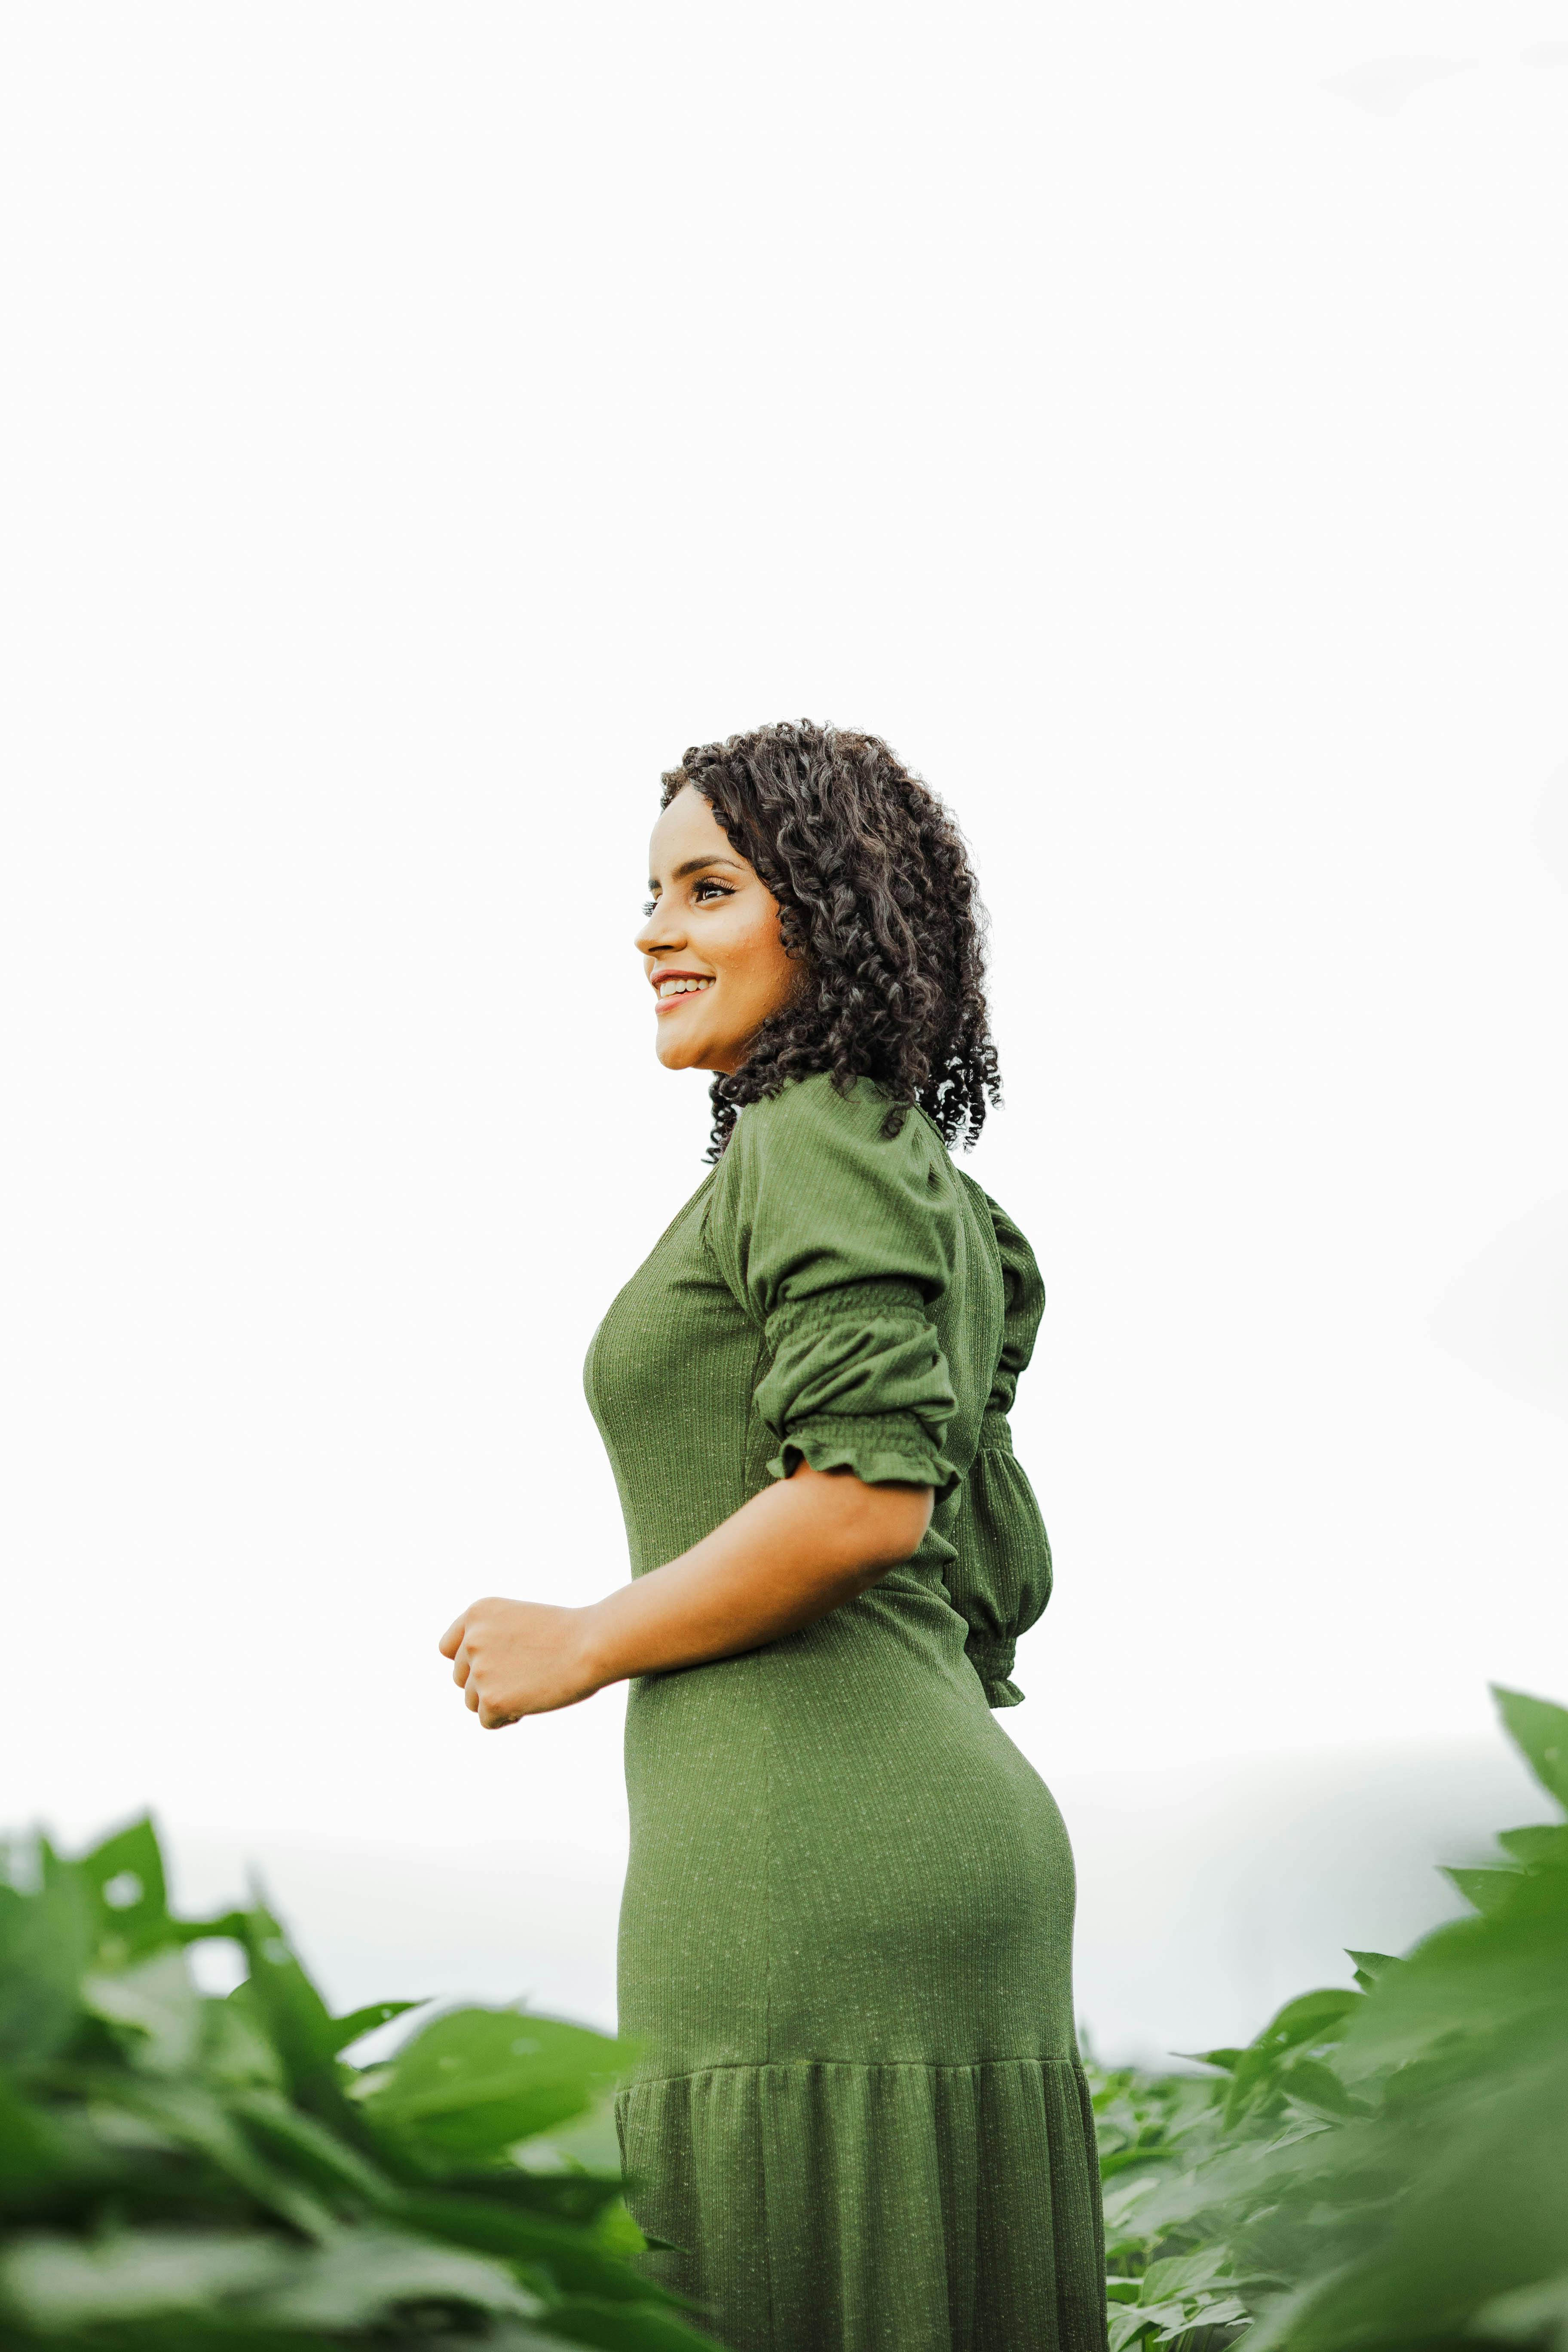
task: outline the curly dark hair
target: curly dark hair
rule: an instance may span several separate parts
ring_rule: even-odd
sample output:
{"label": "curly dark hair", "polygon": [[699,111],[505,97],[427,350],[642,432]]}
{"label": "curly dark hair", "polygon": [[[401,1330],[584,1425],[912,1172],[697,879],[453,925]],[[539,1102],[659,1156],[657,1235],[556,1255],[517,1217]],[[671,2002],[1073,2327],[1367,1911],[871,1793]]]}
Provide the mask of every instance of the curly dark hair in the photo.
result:
{"label": "curly dark hair", "polygon": [[876,736],[805,722],[771,725],[687,751],[679,766],[663,775],[662,807],[689,783],[708,802],[718,823],[779,901],[784,946],[803,963],[800,982],[789,1002],[759,1027],[744,1066],[713,1080],[711,1160],[722,1154],[741,1107],[777,1094],[790,1079],[827,1071],[841,1092],[859,1075],[877,1080],[891,1098],[887,1130],[896,1133],[911,1104],[929,1114],[948,1144],[973,1145],[1001,1090],[984,987],[985,920],[962,834],[940,801]]}

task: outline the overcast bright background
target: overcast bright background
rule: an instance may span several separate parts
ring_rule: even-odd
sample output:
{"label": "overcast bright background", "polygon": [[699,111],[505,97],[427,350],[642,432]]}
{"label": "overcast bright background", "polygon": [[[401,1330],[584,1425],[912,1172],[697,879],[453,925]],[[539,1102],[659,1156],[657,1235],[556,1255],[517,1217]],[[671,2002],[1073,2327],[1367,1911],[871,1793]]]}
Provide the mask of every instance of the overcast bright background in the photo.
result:
{"label": "overcast bright background", "polygon": [[496,1737],[476,1730],[434,1649],[447,1619],[483,1591],[586,1601],[625,1575],[617,1506],[579,1383],[599,1313],[701,1173],[704,1088],[658,1071],[632,938],[659,772],[691,741],[803,713],[879,730],[957,809],[991,906],[1005,1108],[972,1164],[1034,1237],[1051,1303],[1015,1424],[1058,1549],[1058,1597],[1020,1655],[1028,1705],[1003,1720],[1057,1790],[1081,1853],[1080,2009],[1103,2048],[1154,2051],[1249,2034],[1277,2000],[1441,1915],[1432,1864],[1542,1809],[1491,1730],[1488,1677],[1567,1697],[1568,1117],[1568,6],[1563,0],[1080,0],[1080,5],[10,5],[0,38],[6,829],[2,858],[6,1579],[0,1817],[77,1839],[153,1803],[192,1902],[234,1894],[256,1861],[337,1996],[513,1992],[607,2021],[624,1832],[618,1693]]}

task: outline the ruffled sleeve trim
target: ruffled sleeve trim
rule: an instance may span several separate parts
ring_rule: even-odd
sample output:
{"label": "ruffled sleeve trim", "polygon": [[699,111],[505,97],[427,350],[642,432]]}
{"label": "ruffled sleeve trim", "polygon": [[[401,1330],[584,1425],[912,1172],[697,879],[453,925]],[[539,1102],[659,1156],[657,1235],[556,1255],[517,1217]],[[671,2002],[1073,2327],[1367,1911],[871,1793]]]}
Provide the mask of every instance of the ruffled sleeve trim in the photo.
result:
{"label": "ruffled sleeve trim", "polygon": [[1013,1640],[988,1642],[971,1634],[965,1644],[965,1653],[981,1681],[989,1707],[998,1709],[1022,1704],[1025,1695],[1011,1678],[1016,1647]]}
{"label": "ruffled sleeve trim", "polygon": [[802,1460],[819,1472],[848,1470],[867,1484],[897,1483],[932,1487],[936,1502],[943,1501],[959,1486],[961,1475],[940,1450],[918,1417],[910,1412],[882,1414],[815,1415],[791,1423],[780,1449],[766,1466],[774,1478],[787,1478]]}
{"label": "ruffled sleeve trim", "polygon": [[1008,1416],[994,1405],[984,1415],[977,1451],[968,1471],[952,1538],[956,1557],[944,1573],[952,1601],[970,1627],[964,1648],[993,1709],[1019,1705],[1025,1695],[1012,1678],[1016,1638],[1038,1619],[1048,1601],[1053,1576],[1049,1544],[1028,1478],[1015,1455]]}

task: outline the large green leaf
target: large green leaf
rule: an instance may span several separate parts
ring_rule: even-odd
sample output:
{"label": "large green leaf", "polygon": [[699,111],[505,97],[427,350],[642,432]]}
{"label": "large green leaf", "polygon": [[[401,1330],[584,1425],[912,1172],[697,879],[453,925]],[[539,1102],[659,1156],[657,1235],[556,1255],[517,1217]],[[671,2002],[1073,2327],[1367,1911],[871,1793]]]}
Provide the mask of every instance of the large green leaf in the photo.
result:
{"label": "large green leaf", "polygon": [[1506,1902],[1487,1915],[1452,1922],[1435,1930],[1394,1970],[1381,1978],[1346,2024],[1336,2069],[1352,2084],[1373,2074],[1408,2063],[1440,2047],[1530,2029],[1532,2021],[1543,2033],[1553,2018],[1562,2032],[1568,1990],[1568,1874],[1554,1872],[1535,1876],[1518,1874]]}
{"label": "large green leaf", "polygon": [[1568,1823],[1531,1825],[1500,1832],[1498,1842],[1521,1865],[1531,1869],[1549,1866],[1568,1868]]}
{"label": "large green leaf", "polygon": [[410,2041],[387,2068],[377,2071],[360,2105],[376,2135],[437,2169],[500,2158],[511,2147],[587,2108],[615,2077],[621,2055],[615,2042],[594,2032],[510,2008],[461,2010],[436,2020]]}
{"label": "large green leaf", "polygon": [[92,1901],[94,1940],[99,1965],[111,1969],[178,1939],[178,1930],[169,1916],[164,1867],[160,1844],[151,1818],[143,1816],[109,1836],[73,1865]]}
{"label": "large green leaf", "polygon": [[1521,1874],[1508,1869],[1447,1866],[1443,1872],[1468,1903],[1477,1911],[1487,1915],[1500,1909],[1510,1900]]}
{"label": "large green leaf", "polygon": [[1568,1810],[1568,1709],[1534,1696],[1495,1685],[1491,1690],[1505,1727],[1542,1787]]}
{"label": "large green leaf", "polygon": [[83,1888],[76,1875],[57,1867],[38,1891],[27,1893],[0,1883],[0,2064],[24,2064],[49,2057],[67,2043],[79,2012],[79,1981],[89,1946],[89,1908]]}
{"label": "large green leaf", "polygon": [[265,2030],[279,2055],[289,2088],[296,2100],[353,2137],[355,2126],[343,2094],[336,2063],[337,2025],[274,1915],[258,1902],[240,1917],[240,1936],[249,1966],[245,2004]]}

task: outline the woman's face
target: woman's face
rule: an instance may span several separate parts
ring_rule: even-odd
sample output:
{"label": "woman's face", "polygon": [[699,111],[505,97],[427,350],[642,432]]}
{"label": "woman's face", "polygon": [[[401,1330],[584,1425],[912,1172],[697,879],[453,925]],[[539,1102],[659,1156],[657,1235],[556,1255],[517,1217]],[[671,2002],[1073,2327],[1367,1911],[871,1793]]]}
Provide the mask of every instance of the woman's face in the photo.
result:
{"label": "woman's face", "polygon": [[661,814],[650,839],[649,885],[652,901],[636,943],[656,996],[656,1051],[664,1066],[731,1073],[743,1066],[760,1024],[788,1001],[800,969],[787,955],[780,933],[778,902],[718,824],[707,801],[689,784],[682,788]]}

